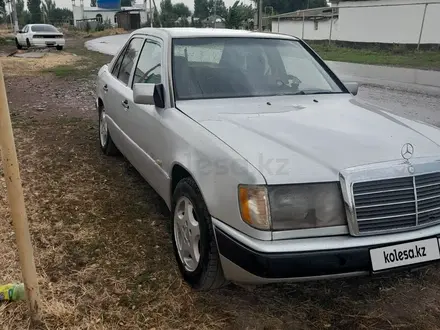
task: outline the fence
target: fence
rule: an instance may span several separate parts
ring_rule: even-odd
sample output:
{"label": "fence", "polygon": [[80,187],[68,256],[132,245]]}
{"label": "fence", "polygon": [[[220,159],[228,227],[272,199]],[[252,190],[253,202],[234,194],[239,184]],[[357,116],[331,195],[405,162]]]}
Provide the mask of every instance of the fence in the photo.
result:
{"label": "fence", "polygon": [[372,1],[361,1],[352,6],[353,2],[340,2],[338,7],[331,7],[319,8],[272,16],[272,31],[293,35],[309,40],[321,40],[350,42],[361,43],[373,43],[417,45],[417,50],[422,45],[440,45],[440,2],[410,3],[394,3],[390,0],[384,0],[379,3]]}

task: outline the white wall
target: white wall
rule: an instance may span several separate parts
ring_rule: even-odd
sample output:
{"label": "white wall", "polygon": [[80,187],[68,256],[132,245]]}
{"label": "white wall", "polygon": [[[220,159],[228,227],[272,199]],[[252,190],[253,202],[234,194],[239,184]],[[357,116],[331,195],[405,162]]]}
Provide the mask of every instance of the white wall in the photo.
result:
{"label": "white wall", "polygon": [[427,8],[423,30],[421,41],[423,43],[440,43],[440,4],[430,4]]}
{"label": "white wall", "polygon": [[[414,4],[414,0],[381,0],[381,1],[343,2],[339,3],[339,18],[333,20],[332,33],[332,40],[359,42],[401,43],[414,44],[418,43],[425,4]],[[429,3],[427,7],[421,43],[440,43],[440,4],[431,3],[438,0],[423,0]],[[304,30],[304,39],[315,40],[329,39],[330,21],[319,21],[318,30],[314,30],[313,21],[305,21]],[[280,20],[279,32],[302,37],[302,21]],[[272,32],[278,32],[278,22],[276,18],[272,22]],[[406,4],[411,3],[413,5],[382,6],[386,4]],[[370,5],[375,7],[366,7]],[[349,6],[357,6],[352,8]]]}
{"label": "white wall", "polygon": [[[302,33],[303,27],[303,21],[298,21],[280,20],[279,29],[278,28],[278,21],[274,20],[272,23],[272,32],[277,32],[292,35],[300,38],[316,40],[326,40],[329,38],[330,26],[330,20],[323,20],[318,22],[318,27],[315,31],[315,23],[312,21],[304,21],[304,37]],[[336,28],[337,23],[334,21],[332,29],[332,40],[333,38],[333,34]]]}
{"label": "white wall", "polygon": [[[76,20],[85,19],[91,19],[96,18],[96,14],[101,14],[104,23],[108,18],[113,25],[114,26],[118,26],[114,19],[115,15],[118,11],[106,10],[100,10],[96,7],[83,9],[82,7],[78,6],[74,6],[73,9],[74,23],[76,27]],[[147,12],[144,10],[139,12],[140,14],[140,23],[143,24],[147,22],[148,17]]]}

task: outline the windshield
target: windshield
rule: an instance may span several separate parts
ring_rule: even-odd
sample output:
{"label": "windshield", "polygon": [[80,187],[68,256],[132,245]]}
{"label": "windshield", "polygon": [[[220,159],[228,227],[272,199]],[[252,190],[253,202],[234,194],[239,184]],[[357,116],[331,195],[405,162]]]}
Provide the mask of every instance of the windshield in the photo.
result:
{"label": "windshield", "polygon": [[283,95],[330,93],[342,93],[341,88],[307,50],[296,40],[245,38],[183,38],[173,40],[173,76],[176,98],[181,100],[186,99],[226,98],[243,97]]}
{"label": "windshield", "polygon": [[54,26],[50,25],[32,25],[31,28],[33,32],[59,32]]}

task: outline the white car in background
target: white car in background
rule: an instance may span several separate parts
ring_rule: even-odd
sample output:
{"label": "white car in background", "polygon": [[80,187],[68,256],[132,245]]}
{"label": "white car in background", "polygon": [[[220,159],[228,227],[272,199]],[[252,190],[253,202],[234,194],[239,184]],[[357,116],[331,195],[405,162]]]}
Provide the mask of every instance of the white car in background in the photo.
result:
{"label": "white car in background", "polygon": [[48,24],[28,24],[23,27],[23,29],[18,31],[16,35],[15,42],[18,50],[23,48],[21,47],[56,47],[57,50],[62,50],[65,45],[65,41],[63,33],[58,30],[57,28],[52,25]]}

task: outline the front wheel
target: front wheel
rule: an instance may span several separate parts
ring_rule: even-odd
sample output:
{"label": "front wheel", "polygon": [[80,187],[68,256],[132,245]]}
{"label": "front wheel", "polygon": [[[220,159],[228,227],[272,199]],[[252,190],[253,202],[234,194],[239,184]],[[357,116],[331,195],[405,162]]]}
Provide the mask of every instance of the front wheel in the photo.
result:
{"label": "front wheel", "polygon": [[191,285],[194,289],[204,291],[219,288],[227,284],[227,282],[224,277],[216,244],[211,219],[208,210],[198,187],[192,178],[184,178],[178,183],[174,192],[171,216],[171,225],[173,249],[179,269],[185,281]]}
{"label": "front wheel", "polygon": [[15,38],[16,49],[17,48],[19,50],[23,49],[22,48],[21,44],[19,43],[17,38]]}
{"label": "front wheel", "polygon": [[56,49],[60,51],[63,50],[63,46],[58,45],[57,47],[56,45]]}
{"label": "front wheel", "polygon": [[103,154],[110,156],[114,156],[119,154],[119,152],[112,139],[109,132],[108,127],[106,113],[104,107],[102,107],[99,111],[99,138],[101,150],[105,153]]}
{"label": "front wheel", "polygon": [[28,49],[29,48],[31,47],[31,44],[29,40],[30,39],[26,39],[26,44]]}

